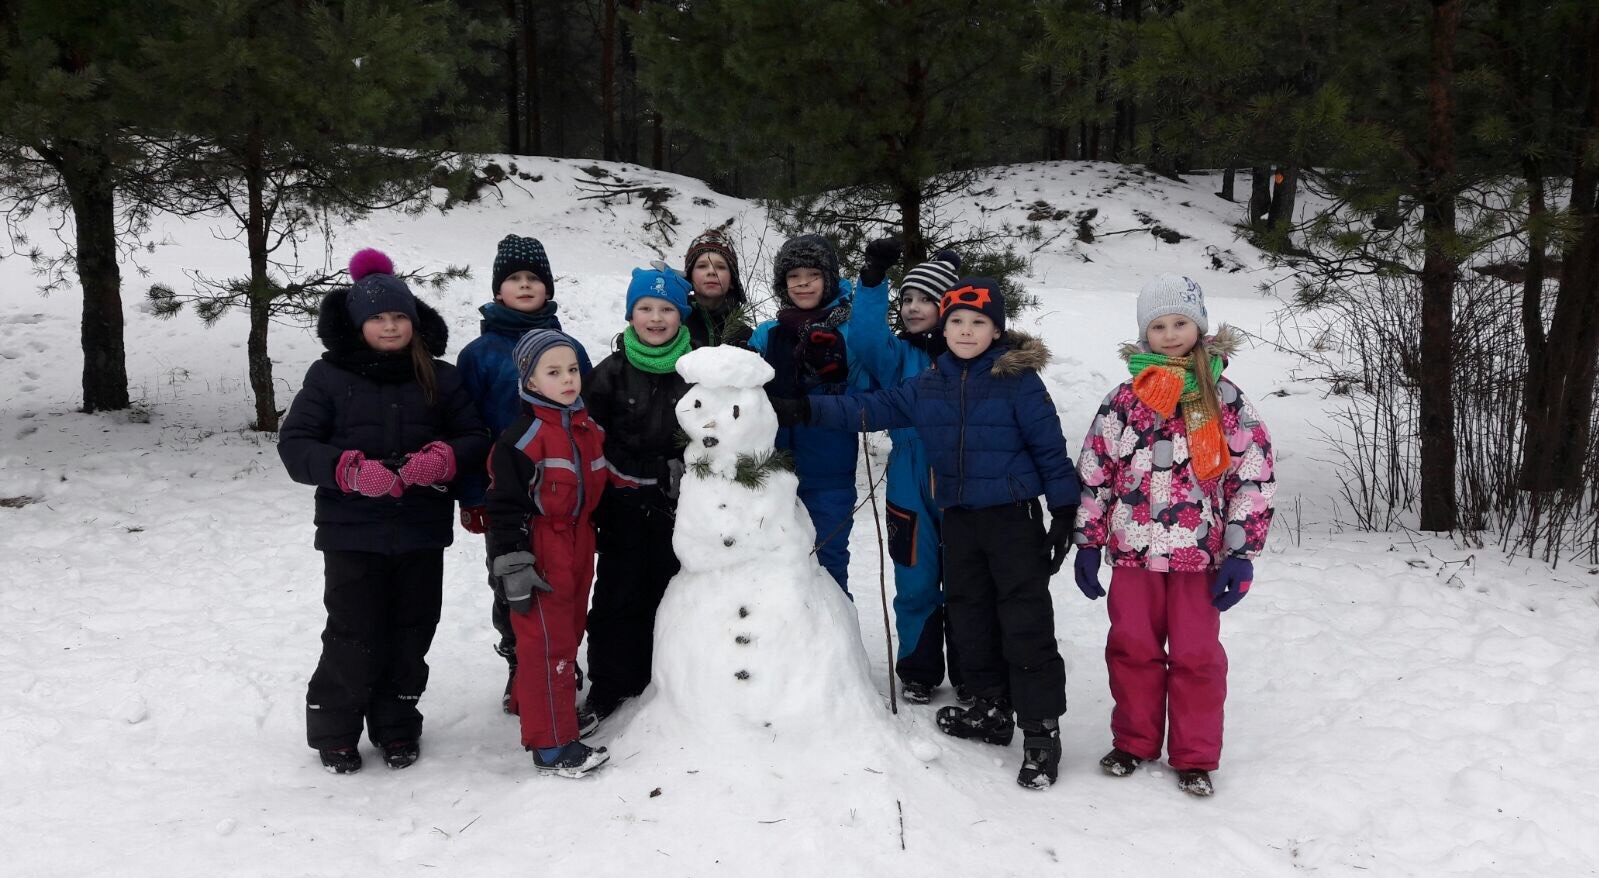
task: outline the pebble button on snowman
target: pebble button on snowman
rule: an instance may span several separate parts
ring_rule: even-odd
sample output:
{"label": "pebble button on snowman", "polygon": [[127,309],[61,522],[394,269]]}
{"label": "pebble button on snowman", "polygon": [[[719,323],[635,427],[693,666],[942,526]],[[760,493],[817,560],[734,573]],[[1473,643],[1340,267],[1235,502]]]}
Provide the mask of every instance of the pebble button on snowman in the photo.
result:
{"label": "pebble button on snowman", "polygon": [[692,385],[675,410],[688,441],[673,542],[682,570],[670,583],[657,616],[654,653],[655,697],[646,700],[645,710],[674,707],[681,718],[726,732],[755,727],[767,734],[837,732],[839,721],[872,722],[883,708],[872,684],[853,605],[813,557],[815,530],[798,498],[795,475],[772,461],[777,421],[763,388],[774,372],[758,355],[729,345],[696,350],[679,359],[676,370]]}

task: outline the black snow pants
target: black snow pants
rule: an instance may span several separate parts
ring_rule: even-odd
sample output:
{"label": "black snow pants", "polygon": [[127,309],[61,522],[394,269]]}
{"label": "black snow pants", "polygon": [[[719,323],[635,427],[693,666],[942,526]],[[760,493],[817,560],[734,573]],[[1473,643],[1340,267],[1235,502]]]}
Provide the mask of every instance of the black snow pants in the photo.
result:
{"label": "black snow pants", "polygon": [[390,741],[414,740],[420,737],[423,717],[417,706],[430,672],[425,660],[441,614],[443,550],[432,549],[393,555],[353,551],[324,550],[325,581],[324,602],[328,613],[320,659],[307,690],[307,730],[309,746],[318,750],[357,746],[364,721],[371,741],[379,746]]}
{"label": "black snow pants", "polygon": [[591,687],[588,697],[589,705],[601,713],[608,713],[622,700],[642,693],[651,680],[655,615],[670,580],[680,569],[672,544],[676,505],[659,489],[652,486],[640,488],[610,488],[595,518],[598,525],[596,577],[588,620],[587,678]]}
{"label": "black snow pants", "polygon": [[951,508],[944,511],[942,534],[946,607],[964,681],[974,696],[987,699],[1009,698],[1019,720],[1054,719],[1066,711],[1064,664],[1055,641],[1046,532],[1037,500],[1024,503],[978,509]]}

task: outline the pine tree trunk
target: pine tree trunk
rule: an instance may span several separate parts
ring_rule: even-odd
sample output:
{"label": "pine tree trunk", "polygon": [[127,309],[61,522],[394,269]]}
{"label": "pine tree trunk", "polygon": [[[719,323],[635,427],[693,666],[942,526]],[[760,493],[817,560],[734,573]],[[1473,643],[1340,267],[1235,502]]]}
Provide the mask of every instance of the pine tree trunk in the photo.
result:
{"label": "pine tree trunk", "polygon": [[658,111],[651,111],[653,139],[652,137],[651,167],[657,170],[666,170],[665,163],[665,143],[663,114]]}
{"label": "pine tree trunk", "polygon": [[[521,123],[518,81],[518,50],[515,36],[507,40],[505,51],[506,71],[505,69],[507,134],[507,151],[511,154],[519,154],[521,150]],[[508,22],[516,22],[518,18],[516,0],[504,0],[504,13]]]}
{"label": "pine tree trunk", "polygon": [[83,356],[83,412],[122,410],[130,407],[125,356],[125,329],[117,253],[115,191],[109,158],[96,145],[75,143],[60,145],[60,164],[53,163],[67,188],[73,209],[76,267],[83,293],[81,344]]}
{"label": "pine tree trunk", "polygon": [[247,340],[248,374],[255,400],[256,419],[252,428],[265,432],[276,432],[279,425],[271,363],[268,351],[268,332],[270,324],[271,290],[268,272],[268,242],[270,219],[265,202],[262,139],[257,125],[246,140],[248,155],[245,178],[247,193],[246,235],[250,266],[249,329]]}
{"label": "pine tree trunk", "polygon": [[1271,166],[1255,165],[1251,170],[1251,193],[1247,208],[1249,226],[1256,231],[1264,230],[1263,220],[1269,212],[1271,200]]}
{"label": "pine tree trunk", "polygon": [[1267,227],[1273,231],[1279,231],[1292,222],[1297,192],[1298,167],[1294,165],[1279,167],[1276,176],[1282,179],[1273,179],[1274,185],[1266,220]]}
{"label": "pine tree trunk", "polygon": [[525,136],[523,142],[529,155],[542,155],[541,116],[539,85],[539,69],[537,45],[537,25],[531,2],[525,2],[522,7],[522,21],[521,34],[525,77],[523,90],[525,98]]}
{"label": "pine tree trunk", "polygon": [[[1557,491],[1581,486],[1582,469],[1593,427],[1593,398],[1599,354],[1599,166],[1590,150],[1578,150],[1568,214],[1577,222],[1575,242],[1563,253],[1556,304],[1547,336],[1542,332],[1541,291],[1544,273],[1542,258],[1543,235],[1529,235],[1529,263],[1523,291],[1522,317],[1529,361],[1523,404],[1526,436],[1519,482],[1523,489],[1536,492]],[[1599,15],[1594,15],[1590,27],[1587,66],[1587,99],[1579,144],[1599,143]],[[1542,208],[1542,168],[1529,159],[1523,176],[1534,183],[1532,207]],[[1537,230],[1540,225],[1529,211],[1529,230]]]}
{"label": "pine tree trunk", "polygon": [[903,233],[904,251],[903,261],[905,265],[917,265],[927,260],[928,246],[921,229],[922,209],[922,192],[919,186],[913,184],[902,188],[896,201],[899,208]]}
{"label": "pine tree trunk", "polygon": [[600,72],[602,103],[602,155],[607,160],[615,160],[619,157],[616,135],[616,88],[615,73],[617,0],[602,0],[601,68]]}
{"label": "pine tree trunk", "polygon": [[1235,195],[1236,173],[1236,169],[1230,166],[1224,170],[1221,191],[1218,193],[1222,198],[1231,202],[1236,201]]}
{"label": "pine tree trunk", "polygon": [[1422,287],[1419,396],[1420,424],[1420,527],[1430,531],[1451,531],[1458,525],[1458,513],[1455,493],[1456,463],[1453,387],[1453,294],[1458,264],[1451,254],[1456,232],[1454,180],[1455,161],[1453,80],[1455,39],[1462,0],[1432,0],[1429,102],[1428,151],[1422,170],[1424,190],[1422,227],[1425,254],[1421,276]]}

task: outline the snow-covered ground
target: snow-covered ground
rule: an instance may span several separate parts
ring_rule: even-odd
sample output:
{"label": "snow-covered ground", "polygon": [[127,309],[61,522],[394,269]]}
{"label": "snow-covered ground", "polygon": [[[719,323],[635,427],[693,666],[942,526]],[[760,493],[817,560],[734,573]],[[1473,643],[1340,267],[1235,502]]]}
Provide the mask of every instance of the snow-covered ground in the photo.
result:
{"label": "snow-covered ground", "polygon": [[[311,545],[311,491],[284,476],[270,437],[250,432],[242,314],[207,330],[191,314],[160,321],[139,303],[144,283],[187,284],[186,270],[222,277],[244,272],[243,244],[218,239],[219,220],[160,221],[127,286],[129,371],[139,414],[79,415],[78,297],[70,290],[41,298],[25,259],[0,261],[0,499],[0,537],[0,873],[8,876],[355,875],[1284,875],[1587,875],[1599,870],[1599,664],[1599,572],[1568,564],[1558,569],[1426,536],[1342,532],[1330,499],[1335,483],[1319,438],[1329,404],[1315,385],[1294,380],[1294,360],[1265,346],[1243,353],[1228,370],[1267,417],[1278,450],[1279,518],[1250,598],[1223,618],[1232,667],[1227,744],[1213,800],[1189,799],[1159,765],[1117,781],[1094,764],[1109,745],[1104,603],[1083,600],[1064,571],[1055,581],[1057,630],[1069,677],[1061,783],[1042,795],[1015,786],[1018,752],[939,737],[929,707],[905,707],[892,719],[913,758],[885,758],[878,731],[841,727],[743,766],[745,747],[708,772],[718,747],[630,727],[639,707],[624,708],[598,735],[615,757],[599,776],[579,782],[536,777],[499,702],[505,665],[492,651],[480,541],[464,534],[447,554],[445,614],[432,650],[423,761],[406,771],[329,776],[303,742],[303,687],[319,650],[321,564]],[[1042,199],[1055,211],[1097,207],[1100,233],[1142,226],[1138,211],[1191,238],[1171,245],[1141,231],[1075,243],[1066,220],[1047,220],[1031,283],[1043,306],[1020,321],[1041,331],[1056,355],[1045,375],[1075,450],[1102,395],[1123,376],[1115,344],[1134,335],[1133,298],[1142,281],[1161,270],[1190,273],[1206,286],[1212,316],[1272,339],[1275,302],[1256,288],[1279,278],[1231,231],[1237,208],[1215,198],[1205,176],[1178,183],[1107,165],[1053,162],[992,171],[982,222],[1022,221]],[[404,269],[472,264],[476,277],[427,296],[452,324],[452,354],[473,336],[496,240],[508,231],[542,238],[553,258],[562,320],[599,358],[620,326],[627,273],[663,247],[641,206],[580,200],[585,162],[519,159],[536,177],[447,215],[383,216],[340,231],[333,253],[380,246]],[[670,185],[681,232],[667,252],[675,263],[689,235],[733,217],[747,257],[776,247],[758,208],[685,179],[612,164],[611,172]],[[852,585],[873,679],[887,693],[876,539],[867,506],[854,527]],[[321,349],[307,329],[279,325],[271,338],[282,406]],[[1238,272],[1216,270],[1207,247],[1232,251]],[[746,264],[746,280],[764,294],[766,266]],[[874,472],[881,472],[887,442],[875,436]]]}

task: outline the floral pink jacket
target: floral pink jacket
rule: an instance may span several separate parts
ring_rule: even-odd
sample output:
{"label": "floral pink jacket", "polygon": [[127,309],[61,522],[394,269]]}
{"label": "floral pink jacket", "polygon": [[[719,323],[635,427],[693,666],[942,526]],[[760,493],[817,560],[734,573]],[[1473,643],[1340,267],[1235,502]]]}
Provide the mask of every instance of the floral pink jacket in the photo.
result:
{"label": "floral pink jacket", "polygon": [[1199,572],[1216,569],[1227,555],[1252,559],[1263,549],[1273,513],[1272,500],[1276,489],[1271,442],[1267,429],[1252,404],[1225,376],[1218,383],[1223,431],[1233,458],[1226,474],[1203,483],[1194,478],[1189,462],[1186,427],[1181,414],[1164,420],[1134,395],[1131,380],[1120,385],[1106,397],[1094,419],[1077,464],[1083,491],[1073,539],[1079,547],[1106,547],[1114,565],[1163,572]]}

